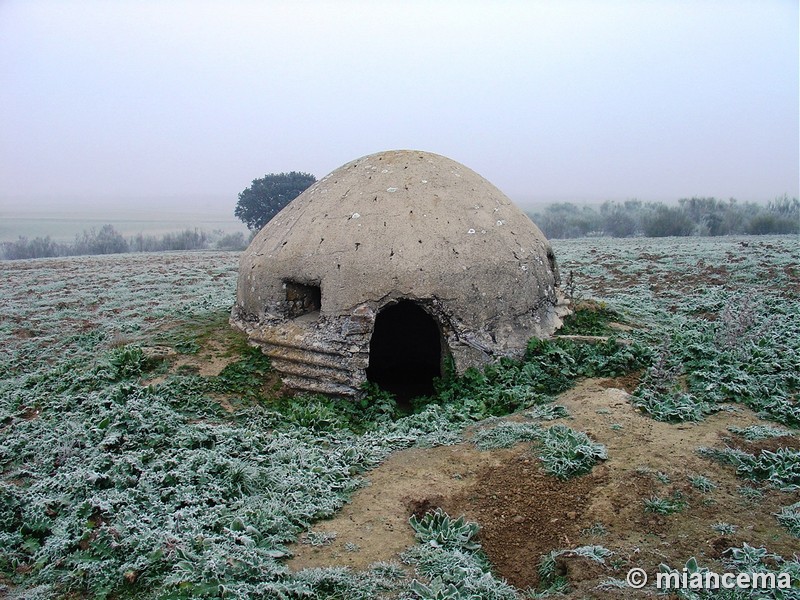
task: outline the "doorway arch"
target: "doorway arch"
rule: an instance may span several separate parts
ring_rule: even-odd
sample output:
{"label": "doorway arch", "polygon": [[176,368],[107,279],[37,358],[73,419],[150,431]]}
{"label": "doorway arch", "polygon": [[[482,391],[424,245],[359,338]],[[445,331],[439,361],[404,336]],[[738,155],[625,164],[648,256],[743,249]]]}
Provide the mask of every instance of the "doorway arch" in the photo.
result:
{"label": "doorway arch", "polygon": [[403,300],[384,308],[378,313],[370,342],[369,365],[367,372],[367,379],[395,395],[399,403],[403,404],[415,397],[434,394],[433,379],[441,376],[442,354],[442,337],[440,329],[434,318],[418,304],[409,300]]}

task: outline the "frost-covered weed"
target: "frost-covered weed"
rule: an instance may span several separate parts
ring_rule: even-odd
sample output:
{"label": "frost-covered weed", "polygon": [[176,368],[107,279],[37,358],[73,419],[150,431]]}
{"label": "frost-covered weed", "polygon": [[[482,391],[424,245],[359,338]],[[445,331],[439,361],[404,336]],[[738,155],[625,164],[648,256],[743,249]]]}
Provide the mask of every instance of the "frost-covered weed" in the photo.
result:
{"label": "frost-covered weed", "polygon": [[663,484],[667,484],[671,483],[671,477],[666,473],[661,471],[657,471],[655,474],[656,479]]}
{"label": "frost-covered weed", "polygon": [[747,572],[753,572],[766,566],[764,562],[768,561],[779,560],[780,557],[771,553],[764,547],[754,547],[746,543],[739,547],[733,547],[729,549],[728,556],[724,561],[727,566]]}
{"label": "frost-covered weed", "polygon": [[524,413],[525,417],[535,420],[542,420],[549,421],[561,418],[565,418],[569,416],[567,409],[563,406],[554,404],[541,404],[534,407]]}
{"label": "frost-covered weed", "polygon": [[734,534],[737,529],[737,526],[724,522],[717,522],[711,526],[712,530],[722,535],[730,535]]}
{"label": "frost-covered weed", "polygon": [[479,450],[485,450],[511,447],[522,441],[531,441],[537,439],[542,435],[543,431],[538,425],[503,421],[494,426],[480,429],[473,435],[472,441]]}
{"label": "frost-covered weed", "polygon": [[418,575],[427,579],[428,584],[417,580],[412,581],[410,588],[414,598],[427,600],[442,599],[478,598],[493,600],[513,600],[517,598],[516,590],[511,586],[491,573],[490,566],[475,537],[479,529],[477,524],[466,521],[463,517],[453,521],[441,508],[420,517],[412,516],[409,521],[420,543],[402,553],[404,562],[414,565]]}
{"label": "frost-covered weed", "polygon": [[564,549],[554,550],[541,557],[538,568],[540,583],[543,592],[567,592],[568,582],[563,576],[558,574],[557,569],[557,560],[572,556],[587,558],[600,564],[605,564],[605,560],[614,554],[613,552],[602,546],[598,545],[587,545],[578,547],[571,549]]}
{"label": "frost-covered weed", "polygon": [[337,532],[318,532],[310,531],[300,538],[301,543],[313,546],[327,546],[332,544],[335,540],[337,536]]}
{"label": "frost-covered weed", "polygon": [[538,439],[540,446],[538,450],[540,459],[546,472],[563,480],[590,472],[598,460],[607,460],[607,451],[604,445],[594,442],[583,432],[579,432],[563,425],[554,425],[543,432]]}
{"label": "frost-covered weed", "polygon": [[471,600],[477,598],[489,600],[514,600],[518,598],[517,591],[504,580],[493,575],[485,558],[481,553],[473,553],[456,550],[440,550],[424,546],[420,546],[404,553],[403,557],[406,562],[415,566],[417,574],[430,582],[426,583],[416,579],[410,585],[411,598],[422,600],[437,600],[441,599],[454,600]]}
{"label": "frost-covered weed", "polygon": [[306,594],[323,599],[331,589],[370,589],[360,597],[369,598],[376,588],[348,571],[288,575],[280,560],[289,554],[285,546],[317,520],[332,515],[361,483],[357,474],[380,463],[391,451],[417,444],[459,439],[461,424],[443,408],[433,404],[420,413],[358,434],[345,429],[304,427],[272,410],[255,405],[230,417],[208,395],[239,387],[248,375],[247,356],[221,377],[172,376],[161,384],[143,388],[135,379],[147,366],[139,347],[128,345],[86,365],[71,361],[16,378],[19,387],[3,387],[5,406],[16,405],[5,423],[0,444],[0,468],[5,474],[0,487],[0,570],[27,590],[41,584],[51,597],[70,592],[98,595],[118,594],[134,585],[137,593],[158,596],[168,592],[192,597],[224,590],[229,597]]}
{"label": "frost-covered weed", "polygon": [[643,500],[645,512],[667,515],[682,511],[686,504],[680,494],[676,494],[669,498],[660,497],[655,495]]}
{"label": "frost-covered weed", "polygon": [[760,500],[764,495],[764,491],[760,488],[749,486],[742,486],[737,489],[737,493],[741,496],[746,500],[750,502],[754,502]]}
{"label": "frost-covered weed", "polygon": [[793,536],[800,538],[800,502],[798,502],[789,506],[783,507],[776,517],[779,523],[788,529]]}
{"label": "frost-covered weed", "polygon": [[463,515],[457,519],[453,519],[440,508],[427,513],[420,517],[413,515],[409,518],[409,522],[419,542],[436,548],[475,551],[481,547],[474,539],[480,529],[476,523],[468,522]]}
{"label": "frost-covered weed", "polygon": [[591,526],[580,531],[582,536],[595,537],[602,537],[607,535],[608,531],[604,524],[600,522],[596,522]]}
{"label": "frost-covered weed", "polygon": [[748,327],[754,331],[744,332],[737,326],[734,333],[726,332],[726,327],[733,327],[721,319],[715,331],[688,331],[683,337],[683,363],[687,372],[687,384],[690,390],[713,403],[741,402],[766,418],[794,427],[800,426],[800,406],[795,402],[800,385],[800,308],[779,302],[773,298],[754,303],[750,293],[730,297],[722,313],[729,314],[746,312]]}
{"label": "frost-covered weed", "polygon": [[688,478],[692,487],[704,493],[709,492],[717,488],[717,485],[711,480],[707,477],[702,475],[690,475]]}
{"label": "frost-covered weed", "polygon": [[769,324],[763,320],[758,318],[758,308],[753,291],[748,291],[735,302],[727,303],[719,316],[718,326],[715,332],[717,346],[728,349],[738,349],[749,343],[758,341],[767,331]]}
{"label": "frost-covered weed", "polygon": [[635,390],[632,402],[634,406],[643,410],[656,420],[670,422],[701,421],[705,415],[719,409],[699,399],[683,390],[680,378],[683,370],[681,365],[672,354],[670,347],[669,340],[665,340],[654,362],[647,370],[639,387]]}
{"label": "frost-covered weed", "polygon": [[741,436],[750,441],[757,441],[775,437],[794,436],[792,432],[786,429],[763,425],[753,425],[742,428],[736,427],[728,427],[728,431]]}
{"label": "frost-covered weed", "polygon": [[757,456],[740,450],[727,447],[723,449],[705,448],[698,449],[701,455],[735,467],[737,475],[746,479],[765,481],[774,487],[784,491],[793,491],[800,490],[800,451],[788,448],[779,448],[775,451],[761,450]]}

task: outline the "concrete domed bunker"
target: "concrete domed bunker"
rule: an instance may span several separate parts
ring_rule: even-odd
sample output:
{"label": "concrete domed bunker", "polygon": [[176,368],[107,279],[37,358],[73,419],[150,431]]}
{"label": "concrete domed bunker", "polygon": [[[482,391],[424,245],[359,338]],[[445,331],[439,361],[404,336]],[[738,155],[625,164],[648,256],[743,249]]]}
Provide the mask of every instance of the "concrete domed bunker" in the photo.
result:
{"label": "concrete domed bunker", "polygon": [[259,232],[241,258],[236,300],[230,321],[265,351],[289,388],[353,397],[367,379],[391,391],[428,393],[446,363],[451,361],[458,372],[493,361],[500,356],[521,356],[530,337],[548,337],[559,327],[568,309],[558,290],[559,278],[554,256],[542,232],[501,191],[465,166],[437,154],[408,150],[377,153],[349,162],[314,184],[279,213]]}

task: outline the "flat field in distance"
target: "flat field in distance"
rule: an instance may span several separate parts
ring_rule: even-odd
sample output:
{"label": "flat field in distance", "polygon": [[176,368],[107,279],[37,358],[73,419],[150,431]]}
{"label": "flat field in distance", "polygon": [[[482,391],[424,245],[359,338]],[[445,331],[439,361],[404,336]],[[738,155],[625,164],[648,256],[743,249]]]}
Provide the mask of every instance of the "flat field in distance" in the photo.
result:
{"label": "flat field in distance", "polygon": [[93,228],[99,229],[106,224],[110,224],[125,237],[129,238],[138,234],[158,236],[187,229],[208,231],[221,230],[228,233],[239,231],[247,233],[245,225],[232,214],[235,203],[229,207],[221,208],[217,206],[157,207],[139,207],[134,203],[127,208],[86,207],[78,206],[73,209],[55,208],[51,210],[40,209],[0,208],[0,243],[16,241],[20,236],[30,239],[48,236],[55,241],[63,243],[74,241],[76,236]]}
{"label": "flat field in distance", "polygon": [[[562,279],[578,310],[565,327],[571,333],[610,336],[612,342],[584,345],[558,339],[530,344],[526,358],[447,380],[410,414],[399,412],[390,399],[374,389],[358,406],[319,397],[285,396],[268,361],[226,323],[235,294],[238,252],[176,252],[0,262],[0,595],[23,598],[532,598],[560,592],[567,598],[654,598],[657,570],[706,567],[718,572],[760,571],[789,576],[800,587],[800,301],[800,244],[795,236],[729,238],[593,239],[553,241]],[[652,581],[640,591],[626,586],[625,575],[633,567],[644,568]],[[780,596],[743,592],[738,598]]]}

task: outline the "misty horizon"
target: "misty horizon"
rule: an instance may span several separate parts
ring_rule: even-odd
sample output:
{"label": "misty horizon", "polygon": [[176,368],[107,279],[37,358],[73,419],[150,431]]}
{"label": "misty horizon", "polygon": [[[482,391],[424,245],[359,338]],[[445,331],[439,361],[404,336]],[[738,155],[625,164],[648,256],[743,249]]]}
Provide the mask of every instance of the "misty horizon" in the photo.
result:
{"label": "misty horizon", "polygon": [[[140,196],[88,196],[66,197],[40,196],[34,197],[24,196],[0,198],[0,215],[13,216],[44,213],[49,214],[55,211],[86,214],[92,213],[103,214],[134,213],[159,211],[164,212],[181,211],[192,209],[207,213],[229,213],[235,220],[234,211],[239,193],[232,196],[224,194],[184,194]],[[680,200],[703,197],[712,197],[725,201],[734,200],[740,203],[752,203],[763,205],[789,194],[776,194],[768,197],[746,198],[695,195],[681,197],[658,197],[646,198],[630,196],[611,197],[593,196],[576,197],[567,195],[543,197],[521,196],[508,198],[523,210],[532,210],[554,204],[569,203],[578,206],[599,206],[607,202],[622,202],[634,200],[671,205],[677,205]],[[25,204],[25,200],[34,200],[33,204]]]}
{"label": "misty horizon", "polygon": [[350,161],[378,151],[411,148],[445,155],[484,176],[523,208],[554,201],[600,202],[610,199],[672,202],[693,196],[765,202],[783,195],[800,196],[798,4],[779,0],[690,3],[674,0],[644,3],[630,0],[511,1],[497,5],[472,0],[368,4],[359,0],[187,2],[71,0],[7,1],[0,3],[0,105],[5,121],[0,133],[0,207],[1,211],[92,204],[127,207],[132,203],[185,206],[207,197],[216,210],[235,205],[238,193],[266,173],[305,171],[319,178]]}

